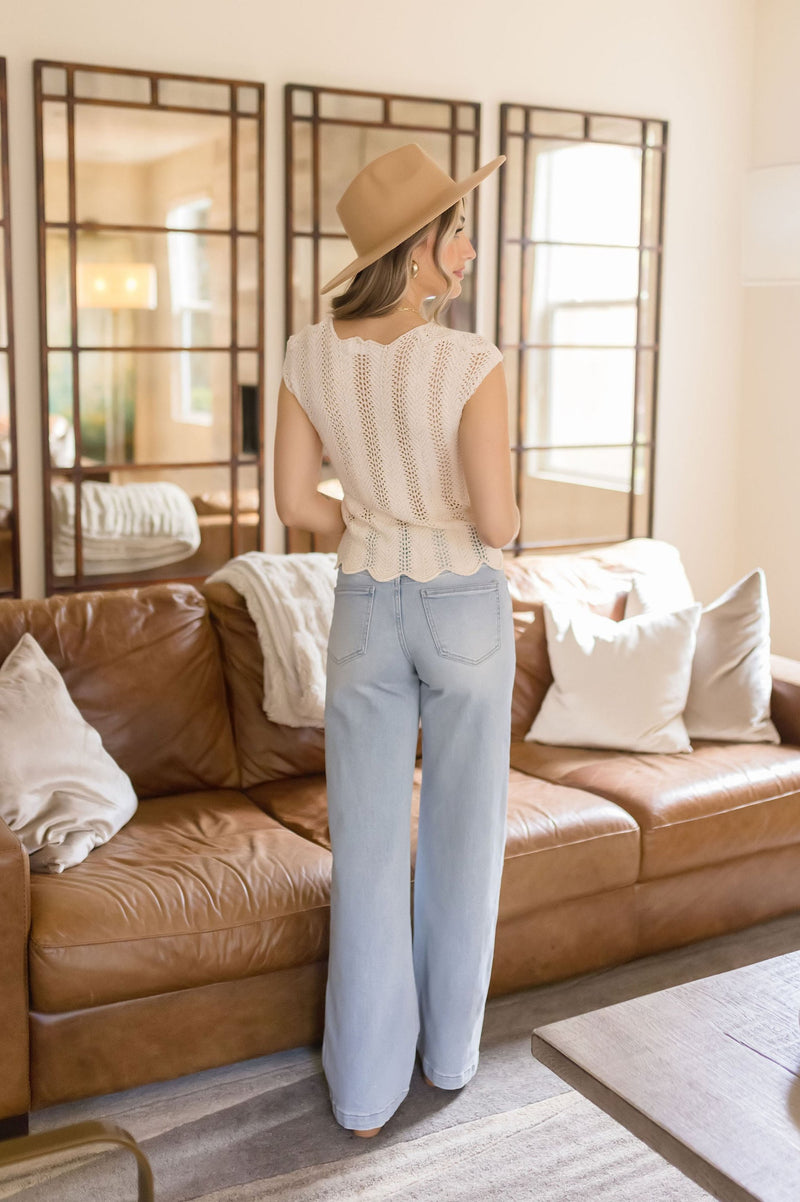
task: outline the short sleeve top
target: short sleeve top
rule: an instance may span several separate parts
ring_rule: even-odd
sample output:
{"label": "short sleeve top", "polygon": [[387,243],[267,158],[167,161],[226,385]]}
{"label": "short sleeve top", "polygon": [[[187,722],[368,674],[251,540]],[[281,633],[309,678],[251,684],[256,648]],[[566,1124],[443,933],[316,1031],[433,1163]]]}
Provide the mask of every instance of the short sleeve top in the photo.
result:
{"label": "short sleeve top", "polygon": [[503,360],[499,348],[479,334],[446,328],[432,322],[409,331],[387,344],[355,336],[339,338],[330,316],[308,325],[288,339],[282,377],[312,422],[343,488],[342,514],[346,527],[338,548],[336,564],[346,573],[366,570],[378,581],[405,575],[424,582],[446,570],[470,575],[484,563],[503,568],[503,552],[484,543],[470,519],[470,503],[458,445],[458,429],[464,405],[491,369]]}

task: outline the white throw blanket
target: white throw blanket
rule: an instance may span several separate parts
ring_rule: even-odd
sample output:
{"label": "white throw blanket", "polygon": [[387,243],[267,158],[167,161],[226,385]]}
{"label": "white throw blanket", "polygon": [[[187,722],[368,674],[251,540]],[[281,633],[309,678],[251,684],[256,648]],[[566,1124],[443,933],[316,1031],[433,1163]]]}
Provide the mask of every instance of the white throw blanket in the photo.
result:
{"label": "white throw blanket", "polygon": [[227,583],[243,597],[257,630],[264,659],[264,686],[263,709],[272,722],[295,727],[323,726],[328,642],[334,606],[336,577],[336,553],[313,552],[284,554],[253,551],[237,556],[208,578],[207,583],[218,581]]}
{"label": "white throw blanket", "polygon": [[[142,570],[176,562],[191,556],[199,547],[201,539],[196,510],[188,494],[176,484],[164,481],[120,484],[84,480],[81,485],[81,525],[83,566],[86,574],[107,574],[119,571]],[[75,570],[74,534],[75,490],[73,483],[57,481],[51,484],[54,570],[56,575],[72,575]]]}

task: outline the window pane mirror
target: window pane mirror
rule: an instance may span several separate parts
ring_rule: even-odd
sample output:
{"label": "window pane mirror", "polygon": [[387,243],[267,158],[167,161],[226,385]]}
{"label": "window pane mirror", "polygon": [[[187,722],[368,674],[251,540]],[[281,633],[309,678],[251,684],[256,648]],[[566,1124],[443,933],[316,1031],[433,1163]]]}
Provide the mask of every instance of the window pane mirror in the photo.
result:
{"label": "window pane mirror", "polygon": [[202,580],[234,555],[260,548],[263,540],[264,84],[40,61],[34,64],[39,194],[39,249],[47,591],[116,586],[155,580]]}
{"label": "window pane mirror", "polygon": [[[356,173],[377,156],[411,142],[417,142],[452,179],[464,178],[480,167],[480,104],[475,102],[289,84],[285,88],[286,160],[285,339],[307,324],[319,322],[330,311],[332,295],[345,290],[348,282],[322,297],[319,288],[353,259],[355,253],[336,213],[336,203]],[[478,255],[464,279],[462,291],[442,316],[442,322],[455,329],[475,329],[477,273],[480,269],[480,252],[476,237],[480,188],[465,196],[467,233]],[[286,538],[286,551],[335,550],[335,544],[310,532],[289,529]],[[327,458],[323,456],[320,488],[334,496],[343,495]]]}
{"label": "window pane mirror", "polygon": [[508,381],[513,464],[522,524],[513,550],[552,547],[580,548],[651,535],[665,169],[667,122],[505,103],[501,107],[500,151],[508,157],[500,179],[497,342],[504,354]]}
{"label": "window pane mirror", "polygon": [[15,417],[15,386],[9,195],[8,119],[7,104],[6,59],[0,57],[0,596],[20,596],[20,570],[18,514],[17,459]]}

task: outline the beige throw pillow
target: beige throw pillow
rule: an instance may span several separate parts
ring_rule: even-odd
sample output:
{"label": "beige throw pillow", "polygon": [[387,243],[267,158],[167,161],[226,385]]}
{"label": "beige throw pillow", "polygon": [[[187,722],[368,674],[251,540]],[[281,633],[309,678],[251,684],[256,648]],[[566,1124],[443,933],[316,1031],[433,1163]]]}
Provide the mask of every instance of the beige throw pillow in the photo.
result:
{"label": "beige throw pillow", "polygon": [[99,733],[85,721],[70,696],[61,675],[33,637],[26,632],[0,668],[0,729],[2,733],[2,755],[0,759],[0,816],[17,835],[30,856],[31,870],[41,872],[60,872],[84,860],[91,850],[111,838],[133,815],[139,803],[130,780],[103,747]]}
{"label": "beige throw pillow", "polygon": [[[764,571],[758,568],[741,579],[702,611],[684,720],[690,738],[727,741],[780,743],[780,737],[769,715],[772,686],[769,606]],[[646,581],[634,580],[626,605],[625,618],[669,609],[659,599],[658,594],[649,592]]]}
{"label": "beige throw pillow", "polygon": [[548,653],[554,679],[524,740],[547,744],[664,753],[693,751],[681,714],[687,698],[701,606],[700,602],[673,613],[655,613],[620,622],[580,609],[543,604]]}

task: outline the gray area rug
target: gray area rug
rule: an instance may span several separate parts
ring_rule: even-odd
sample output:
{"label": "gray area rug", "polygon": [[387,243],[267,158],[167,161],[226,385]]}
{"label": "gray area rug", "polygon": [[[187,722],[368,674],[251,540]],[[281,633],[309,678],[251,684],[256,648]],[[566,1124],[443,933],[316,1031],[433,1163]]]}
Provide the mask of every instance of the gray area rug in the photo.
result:
{"label": "gray area rug", "polygon": [[[32,1114],[33,1133],[89,1118],[106,1118],[129,1130],[144,1148],[154,1171],[157,1202],[239,1202],[343,1199],[538,1200],[545,1202],[691,1202],[711,1196],[533,1058],[529,1042],[533,1027],[800,948],[800,923],[794,914],[749,929],[488,1002],[478,1072],[459,1092],[433,1089],[423,1082],[418,1060],[408,1096],[379,1136],[364,1141],[339,1126],[332,1114],[318,1046],[297,1049],[113,1095],[66,1104]],[[0,1197],[36,1202],[123,1202],[136,1197],[134,1159],[120,1150],[57,1156],[30,1169],[0,1174]]]}

